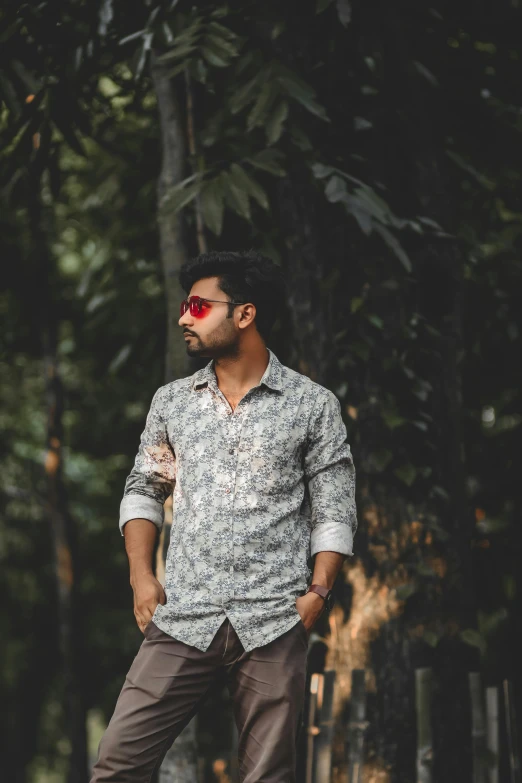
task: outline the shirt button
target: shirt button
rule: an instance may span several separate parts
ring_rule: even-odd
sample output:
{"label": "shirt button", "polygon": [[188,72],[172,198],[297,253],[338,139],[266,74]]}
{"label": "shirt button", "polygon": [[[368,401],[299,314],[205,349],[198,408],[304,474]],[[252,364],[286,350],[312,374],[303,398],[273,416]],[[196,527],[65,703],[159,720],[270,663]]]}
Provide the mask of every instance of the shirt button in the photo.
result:
{"label": "shirt button", "polygon": [[230,489],[228,488],[226,488],[225,491],[227,494],[230,493]]}

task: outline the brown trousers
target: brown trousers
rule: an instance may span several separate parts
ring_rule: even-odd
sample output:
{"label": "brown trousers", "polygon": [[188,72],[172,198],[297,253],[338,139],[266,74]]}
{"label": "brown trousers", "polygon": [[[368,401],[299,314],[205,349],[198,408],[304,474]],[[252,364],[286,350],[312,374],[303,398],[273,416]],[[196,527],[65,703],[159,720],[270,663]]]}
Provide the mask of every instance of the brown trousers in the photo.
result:
{"label": "brown trousers", "polygon": [[224,676],[231,694],[238,733],[239,776],[241,783],[296,783],[296,746],[302,721],[306,676],[308,633],[302,621],[271,642],[246,653],[228,618],[220,626],[207,651],[203,652],[168,635],[150,621],[145,630],[145,637],[126,677],[112,717],[100,743],[90,783],[149,783],[172,743],[197,712],[217,678]]}

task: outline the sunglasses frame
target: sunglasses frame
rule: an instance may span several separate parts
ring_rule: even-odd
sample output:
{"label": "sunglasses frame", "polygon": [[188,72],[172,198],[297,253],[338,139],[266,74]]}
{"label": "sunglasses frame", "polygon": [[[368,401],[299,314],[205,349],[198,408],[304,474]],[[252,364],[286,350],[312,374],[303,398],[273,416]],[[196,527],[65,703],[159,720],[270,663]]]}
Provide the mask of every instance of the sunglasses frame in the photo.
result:
{"label": "sunglasses frame", "polygon": [[[201,313],[202,305],[206,302],[231,304],[235,305],[246,304],[246,302],[235,302],[227,300],[213,300],[195,295],[182,300],[180,307],[180,313],[182,317],[185,314],[187,310],[190,310],[191,315],[196,316]],[[192,302],[196,306],[197,312],[192,312]]]}

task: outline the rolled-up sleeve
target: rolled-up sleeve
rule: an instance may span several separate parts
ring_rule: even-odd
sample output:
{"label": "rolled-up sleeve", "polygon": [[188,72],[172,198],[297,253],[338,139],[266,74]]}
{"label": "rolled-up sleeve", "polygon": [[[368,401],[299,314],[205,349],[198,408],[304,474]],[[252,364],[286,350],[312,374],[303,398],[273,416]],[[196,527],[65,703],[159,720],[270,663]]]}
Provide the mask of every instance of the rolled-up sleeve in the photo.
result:
{"label": "rolled-up sleeve", "polygon": [[357,528],[357,517],[355,501],[355,469],[349,445],[346,441],[347,433],[342,417],[340,403],[336,396],[327,389],[318,396],[311,415],[307,445],[304,460],[304,468],[310,498],[312,522],[310,555],[314,555],[320,551],[333,551],[348,555],[353,555],[353,538]]}
{"label": "rolled-up sleeve", "polygon": [[161,530],[164,520],[164,503],[174,489],[176,472],[176,461],[174,452],[168,438],[165,421],[166,405],[164,387],[159,387],[152,400],[133,467],[125,482],[123,497],[120,506],[119,526],[122,537],[124,523],[135,518],[144,518],[151,521]]}

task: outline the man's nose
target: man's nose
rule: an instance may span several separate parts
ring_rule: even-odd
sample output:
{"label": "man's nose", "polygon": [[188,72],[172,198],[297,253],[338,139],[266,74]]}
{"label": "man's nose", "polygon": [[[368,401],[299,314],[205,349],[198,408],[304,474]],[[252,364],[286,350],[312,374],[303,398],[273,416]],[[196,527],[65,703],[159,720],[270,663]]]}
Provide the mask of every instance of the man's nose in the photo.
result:
{"label": "man's nose", "polygon": [[193,321],[192,316],[190,316],[190,310],[188,310],[179,318],[178,325],[181,326],[188,325]]}

